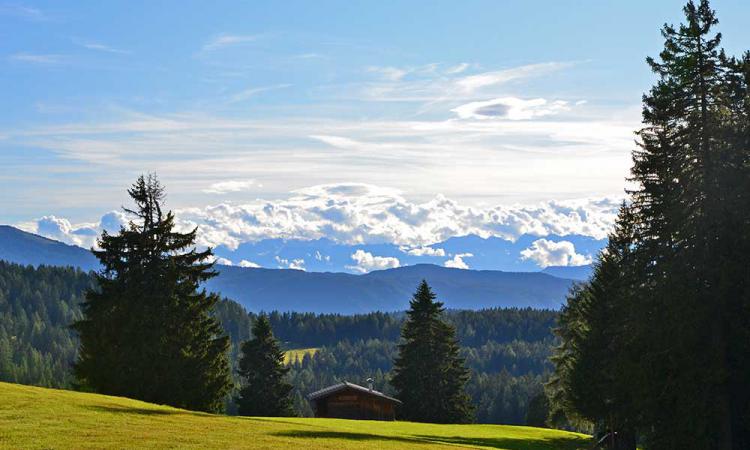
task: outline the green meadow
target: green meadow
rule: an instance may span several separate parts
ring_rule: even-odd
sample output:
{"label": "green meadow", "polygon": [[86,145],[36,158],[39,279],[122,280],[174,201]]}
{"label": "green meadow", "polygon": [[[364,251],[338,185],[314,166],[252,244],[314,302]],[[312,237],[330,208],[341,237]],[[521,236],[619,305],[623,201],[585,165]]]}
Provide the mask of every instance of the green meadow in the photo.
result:
{"label": "green meadow", "polygon": [[337,449],[426,449],[471,448],[522,450],[569,450],[588,448],[591,439],[584,435],[560,431],[516,426],[488,425],[442,425],[400,422],[353,421],[336,419],[233,417],[193,412],[123,398],[11,384],[0,383],[0,448],[15,449],[174,448],[213,449],[270,449],[274,448]]}

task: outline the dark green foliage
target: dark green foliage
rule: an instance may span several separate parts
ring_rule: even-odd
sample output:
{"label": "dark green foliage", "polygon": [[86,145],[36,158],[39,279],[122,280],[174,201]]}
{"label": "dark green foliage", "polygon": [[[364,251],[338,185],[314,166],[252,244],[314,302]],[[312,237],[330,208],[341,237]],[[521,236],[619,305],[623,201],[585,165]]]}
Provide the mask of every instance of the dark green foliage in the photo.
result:
{"label": "dark green foliage", "polygon": [[239,364],[238,373],[241,377],[242,387],[236,401],[240,415],[253,416],[269,416],[273,417],[294,415],[292,407],[291,393],[292,387],[285,379],[290,369],[284,363],[284,354],[273,335],[269,320],[264,314],[256,319],[252,329],[254,337],[241,345],[242,354]]}
{"label": "dark green foliage", "polygon": [[[391,313],[375,312],[353,315],[303,313],[293,312],[272,312],[268,316],[276,337],[289,348],[303,348],[333,345],[343,340],[353,341],[375,339],[394,341],[399,339],[406,313]],[[445,310],[444,318],[456,327],[457,335],[463,347],[479,347],[488,342],[539,341],[550,337],[550,329],[554,326],[557,316],[557,311],[526,308],[491,308],[478,310]]]}
{"label": "dark green foliage", "polygon": [[22,266],[0,261],[0,381],[39,385],[49,387],[67,387],[71,382],[70,367],[76,356],[78,339],[68,325],[73,321],[81,318],[79,306],[85,292],[94,286],[94,281],[88,274],[72,268],[38,267]]}
{"label": "dark green foliage", "polygon": [[[639,149],[634,152],[632,175],[634,189],[590,283],[573,291],[561,316],[559,333],[563,341],[555,356],[557,372],[549,387],[555,406],[567,412],[569,417],[585,419],[604,429],[622,430],[626,436],[636,430],[647,448],[670,449],[742,449],[750,447],[750,331],[750,145],[750,57],[731,58],[720,49],[721,36],[713,30],[718,21],[706,0],[697,5],[691,0],[684,9],[686,24],[663,27],[665,46],[658,59],[647,60],[659,80],[644,98],[644,127],[639,133]],[[636,439],[628,439],[631,449]]]}
{"label": "dark green foliage", "polygon": [[631,215],[627,207],[622,206],[616,229],[611,235],[607,246],[594,265],[594,271],[591,280],[572,289],[565,306],[561,312],[558,326],[555,331],[562,340],[552,359],[555,364],[556,371],[547,386],[553,409],[552,416],[566,416],[573,423],[580,425],[584,423],[593,424],[596,430],[607,432],[614,431],[620,436],[634,436],[639,411],[634,405],[632,386],[642,369],[639,365],[631,341],[636,324],[630,323],[632,302],[629,296],[632,291],[632,276],[627,272],[631,256],[632,242]]}
{"label": "dark green foliage", "polygon": [[104,268],[96,277],[99,289],[88,291],[83,306],[84,318],[73,325],[80,335],[80,351],[75,367],[75,373],[82,386],[100,393],[124,396],[151,402],[196,410],[219,411],[229,388],[229,367],[226,355],[229,343],[218,322],[210,314],[219,297],[198,290],[200,283],[215,275],[206,261],[211,255],[210,250],[198,252],[193,248],[196,230],[186,233],[175,232],[173,213],[162,213],[163,190],[155,177],[140,177],[129,192],[136,205],[136,210],[126,210],[137,218],[115,236],[104,232],[99,242],[101,249],[94,252]]}
{"label": "dark green foliage", "polygon": [[400,352],[394,362],[393,373],[391,383],[395,388],[397,396],[403,403],[399,410],[399,415],[406,420],[436,423],[467,423],[473,420],[473,410],[468,396],[465,391],[465,386],[469,378],[469,371],[465,366],[465,361],[459,354],[459,345],[454,327],[443,320],[443,303],[435,301],[436,297],[424,280],[418,288],[411,301],[406,320],[401,333],[402,340],[398,347]]}
{"label": "dark green foliage", "polygon": [[547,424],[550,413],[549,409],[550,407],[549,400],[545,392],[539,392],[530,399],[526,417],[526,425],[536,427],[547,427]]}

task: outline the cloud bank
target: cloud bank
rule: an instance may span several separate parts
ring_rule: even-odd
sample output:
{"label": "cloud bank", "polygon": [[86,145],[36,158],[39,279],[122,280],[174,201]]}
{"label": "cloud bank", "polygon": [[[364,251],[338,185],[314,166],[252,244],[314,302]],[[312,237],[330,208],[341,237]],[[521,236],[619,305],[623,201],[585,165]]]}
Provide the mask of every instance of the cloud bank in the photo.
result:
{"label": "cloud bank", "polygon": [[[440,195],[422,203],[406,200],[398,190],[360,183],[344,183],[313,186],[292,192],[287,198],[278,200],[260,200],[244,203],[222,203],[201,207],[175,209],[178,226],[185,231],[198,227],[199,245],[215,247],[221,245],[234,249],[242,243],[271,238],[311,240],[327,238],[339,243],[354,244],[389,243],[405,247],[413,255],[440,256],[442,249],[424,249],[427,245],[444,241],[451,237],[473,234],[483,237],[495,236],[512,241],[525,234],[540,236],[576,234],[601,239],[605,237],[614,222],[621,200],[611,198],[551,201],[528,205],[501,205],[481,208],[468,206]],[[127,220],[121,212],[109,212],[97,222],[72,224],[67,219],[49,216],[18,225],[23,229],[66,242],[87,247],[94,244],[102,229],[115,230]],[[528,249],[528,258],[554,265],[576,265],[584,258],[543,240]],[[285,261],[282,266],[301,268],[305,262]]]}

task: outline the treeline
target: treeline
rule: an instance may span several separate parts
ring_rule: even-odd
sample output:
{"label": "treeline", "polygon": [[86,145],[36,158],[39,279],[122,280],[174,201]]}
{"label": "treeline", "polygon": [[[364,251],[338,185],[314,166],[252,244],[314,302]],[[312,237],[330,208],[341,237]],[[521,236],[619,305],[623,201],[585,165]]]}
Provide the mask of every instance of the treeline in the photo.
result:
{"label": "treeline", "polygon": [[[276,338],[291,348],[303,348],[333,345],[342,340],[356,341],[360,340],[379,339],[391,341],[398,340],[405,316],[404,313],[387,313],[377,312],[348,316],[333,314],[323,314],[288,312],[273,312],[268,315]],[[491,308],[477,311],[462,310],[456,311],[446,310],[446,319],[457,328],[458,338],[463,346],[478,347],[488,342],[539,341],[550,338],[550,330],[555,324],[558,312],[547,310],[538,310],[527,308]],[[251,314],[250,321],[256,316]]]}
{"label": "treeline", "polygon": [[[96,284],[91,274],[68,268],[46,267],[33,268],[0,261],[0,380],[42,386],[72,388],[74,381],[71,370],[78,352],[78,338],[69,325],[81,317],[80,305],[85,291]],[[461,353],[473,374],[466,388],[476,407],[476,421],[487,423],[524,423],[529,398],[539,392],[551,369],[548,359],[553,345],[552,328],[558,315],[554,311],[508,308],[476,311],[446,311],[446,319],[455,326],[462,346]],[[396,347],[404,317],[403,313],[373,313],[351,316],[320,314],[271,312],[268,316],[274,332],[287,348],[320,347],[314,357],[307,357],[292,366],[288,377],[292,385],[295,410],[302,415],[312,415],[306,394],[342,380],[361,383],[372,376],[378,389],[394,393],[386,378],[397,351]],[[225,299],[216,304],[213,313],[230,339],[229,358],[234,379],[238,381],[236,371],[241,354],[239,345],[252,337],[251,330],[257,315],[249,313],[238,303]],[[230,400],[226,406],[230,413],[237,412]]]}

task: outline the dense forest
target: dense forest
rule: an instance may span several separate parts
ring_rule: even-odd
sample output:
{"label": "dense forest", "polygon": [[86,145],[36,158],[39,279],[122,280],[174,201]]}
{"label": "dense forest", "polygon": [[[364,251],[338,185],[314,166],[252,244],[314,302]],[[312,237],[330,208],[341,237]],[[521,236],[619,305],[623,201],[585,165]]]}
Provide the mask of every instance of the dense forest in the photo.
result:
{"label": "dense forest", "polygon": [[[21,266],[0,261],[0,380],[53,387],[74,387],[71,366],[77,355],[78,339],[69,325],[81,317],[80,307],[84,292],[96,283],[90,274],[68,268]],[[541,391],[551,369],[548,362],[554,339],[551,332],[557,316],[557,312],[531,309],[488,309],[479,311],[447,311],[445,318],[455,326],[462,346],[461,353],[472,373],[467,389],[475,405],[477,421],[489,423],[524,423],[529,400]],[[350,316],[324,314],[271,312],[268,316],[275,334],[285,348],[319,348],[318,352],[292,364],[288,379],[294,387],[293,395],[295,410],[303,416],[312,413],[304,395],[341,380],[363,384],[368,377],[374,377],[376,388],[393,393],[387,379],[397,348],[399,334],[404,318],[404,313],[374,313]],[[231,341],[230,360],[236,375],[240,344],[251,337],[252,324],[256,317],[231,300],[222,300],[213,311]],[[232,403],[228,402],[229,413],[234,412]]]}

